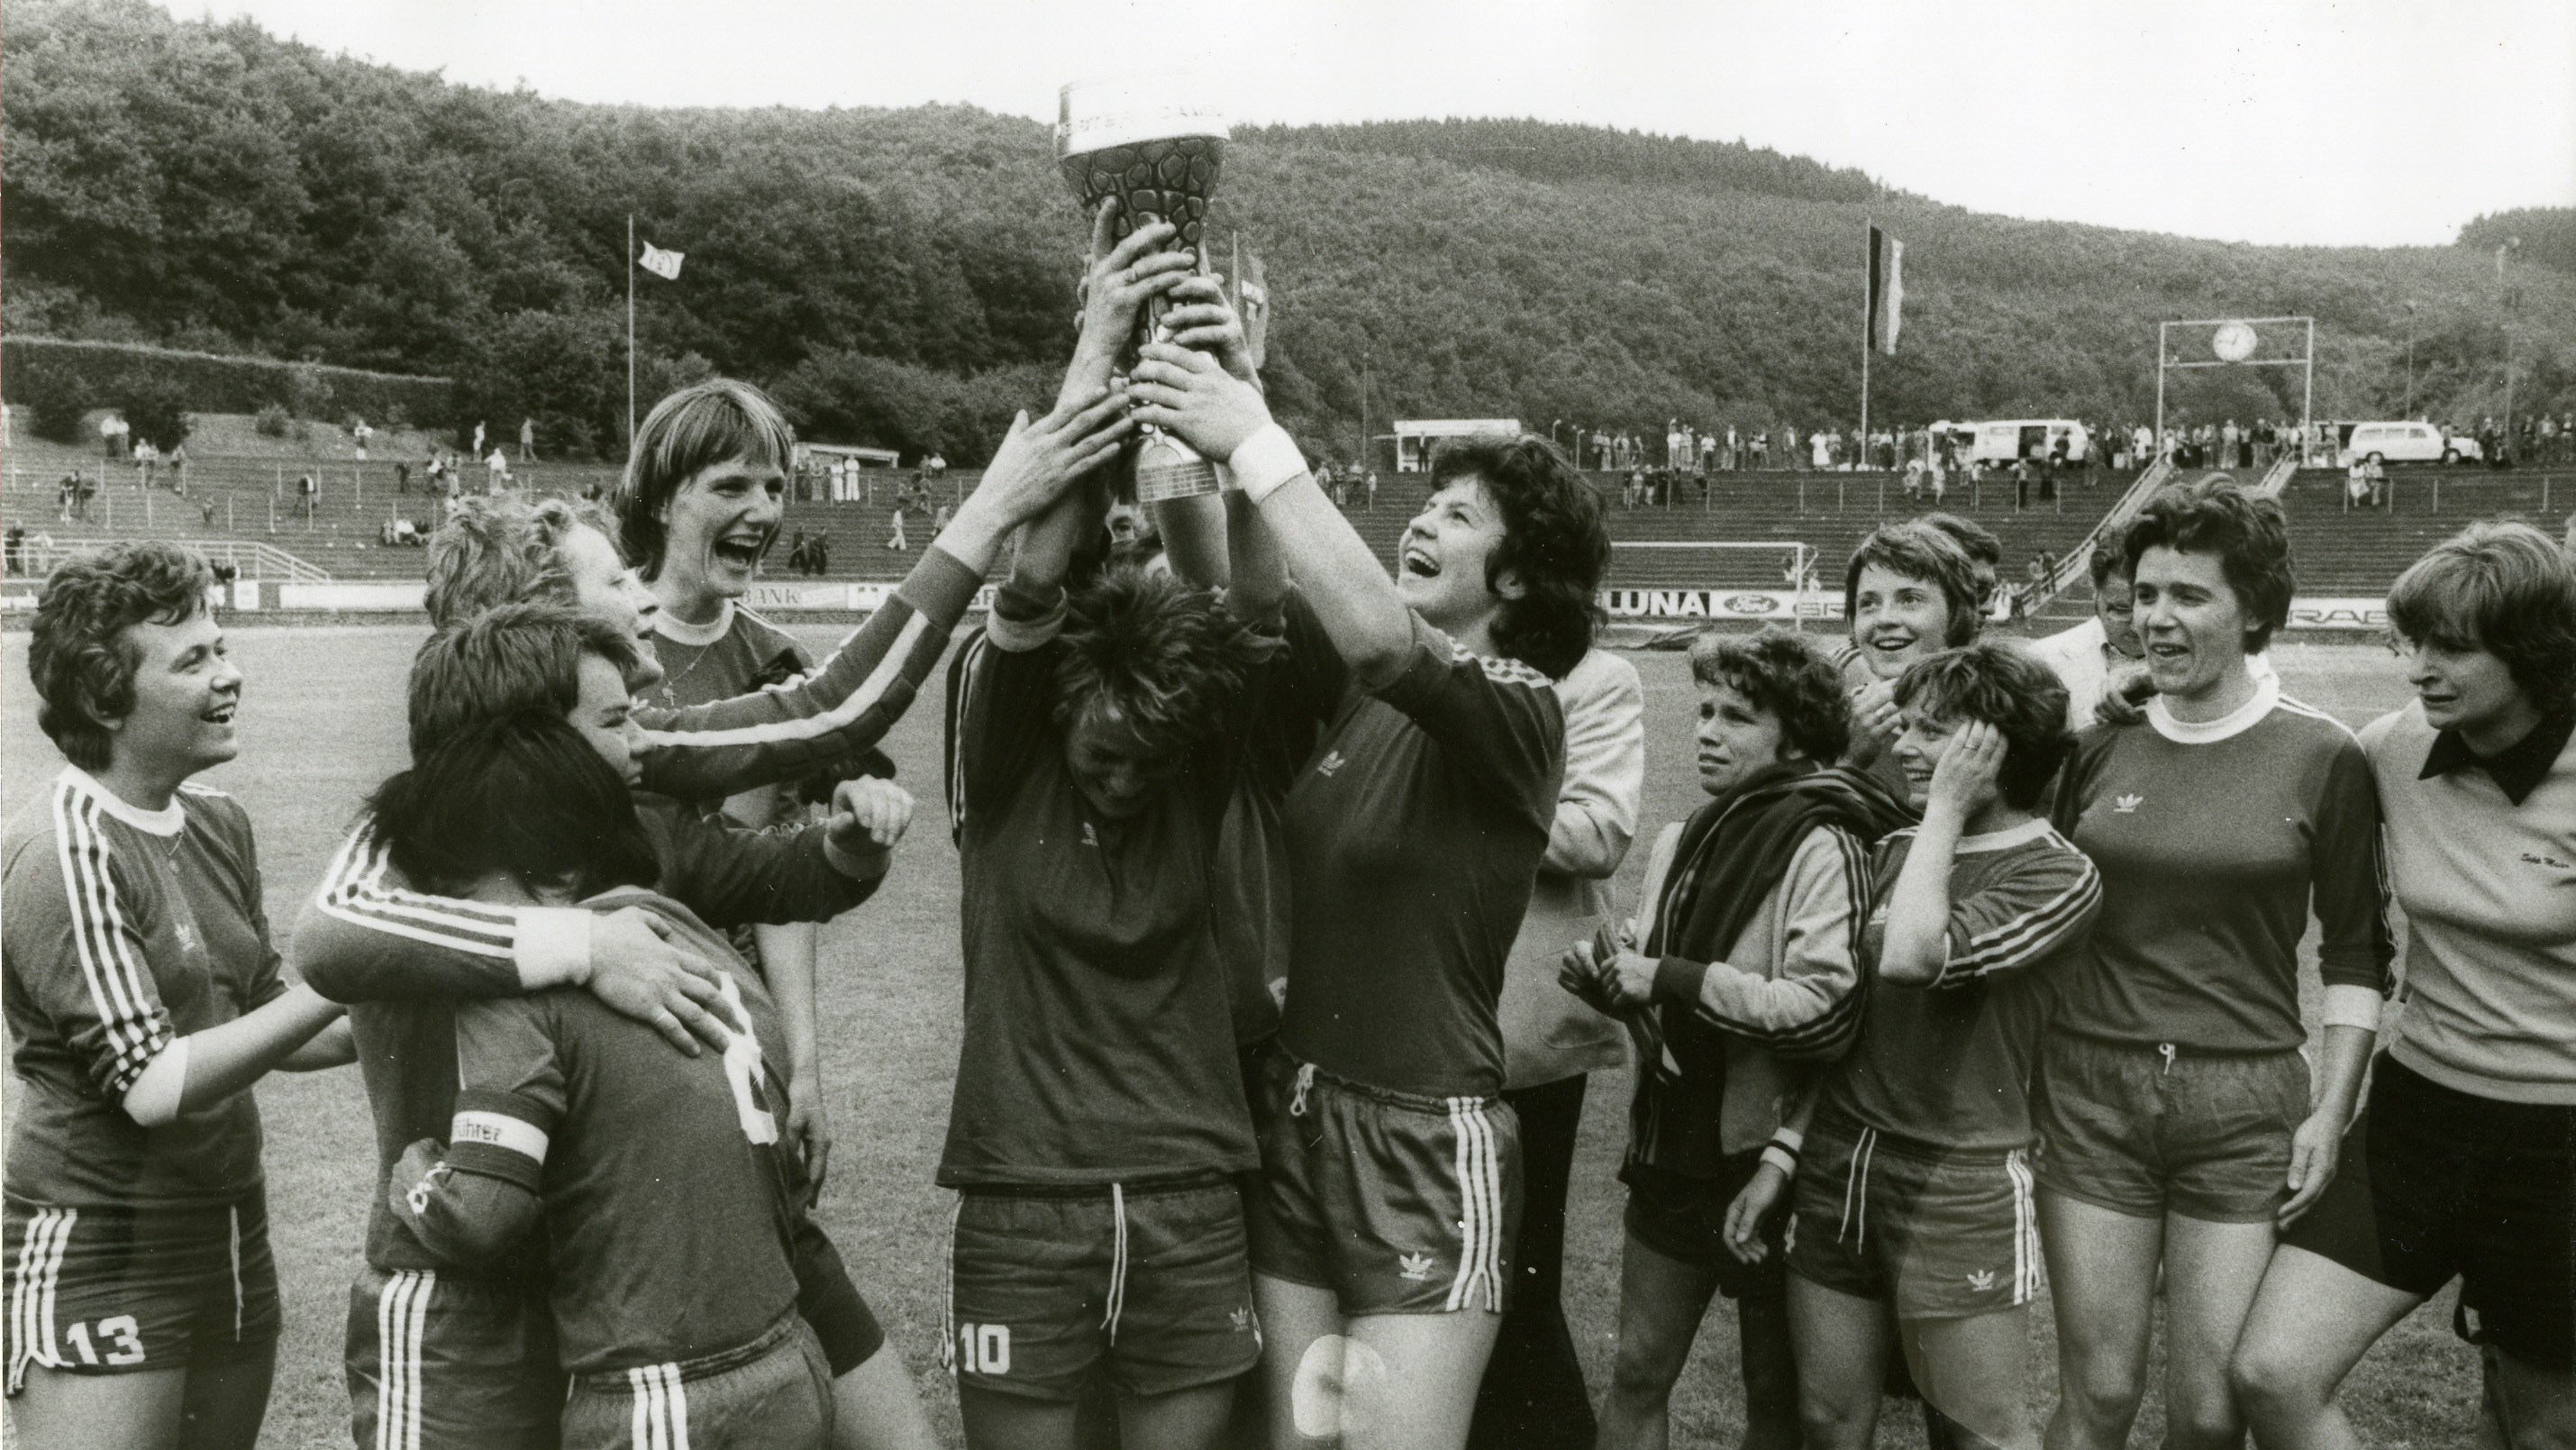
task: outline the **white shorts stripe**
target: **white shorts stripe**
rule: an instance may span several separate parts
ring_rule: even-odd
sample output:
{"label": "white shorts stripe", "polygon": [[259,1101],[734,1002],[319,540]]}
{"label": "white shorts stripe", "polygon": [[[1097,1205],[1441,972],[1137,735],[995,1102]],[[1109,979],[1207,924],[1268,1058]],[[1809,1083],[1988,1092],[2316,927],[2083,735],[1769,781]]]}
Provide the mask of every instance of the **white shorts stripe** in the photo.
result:
{"label": "white shorts stripe", "polygon": [[233,1327],[236,1343],[240,1342],[244,1330],[245,1302],[241,1272],[241,1237],[238,1206],[228,1210],[228,1247],[230,1278],[233,1303]]}
{"label": "white shorts stripe", "polygon": [[1499,1311],[1501,1302],[1501,1230],[1503,1217],[1499,1162],[1491,1127],[1479,1099],[1455,1098],[1448,1100],[1451,1125],[1457,1140],[1453,1164],[1461,1199],[1462,1237],[1459,1266],[1445,1305],[1451,1313],[1470,1307],[1477,1299],[1480,1285],[1485,1308]]}
{"label": "white shorts stripe", "polygon": [[379,1380],[376,1450],[419,1450],[421,1435],[422,1358],[421,1347],[429,1305],[435,1289],[435,1270],[405,1270],[391,1274],[378,1296]]}
{"label": "white shorts stripe", "polygon": [[2037,1297],[2040,1257],[2035,1215],[2034,1182],[2025,1151],[2016,1150],[2008,1156],[2006,1168],[2012,1184],[2015,1220],[2014,1247],[2014,1304],[2027,1304]]}
{"label": "white shorts stripe", "polygon": [[53,1351],[53,1303],[63,1250],[78,1215],[75,1209],[43,1209],[30,1216],[21,1245],[11,1295],[9,1360],[6,1372],[6,1392],[14,1394],[23,1388],[26,1367],[31,1363],[52,1367],[60,1364]]}

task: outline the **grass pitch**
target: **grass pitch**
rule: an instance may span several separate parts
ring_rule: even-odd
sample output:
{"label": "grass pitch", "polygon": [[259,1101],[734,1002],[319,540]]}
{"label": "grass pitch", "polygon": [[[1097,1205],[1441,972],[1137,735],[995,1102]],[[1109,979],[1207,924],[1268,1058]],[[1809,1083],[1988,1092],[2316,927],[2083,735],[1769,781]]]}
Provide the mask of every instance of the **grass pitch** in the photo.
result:
{"label": "grass pitch", "polygon": [[[836,1144],[821,1214],[952,1442],[956,1434],[954,1395],[936,1365],[949,1196],[929,1182],[944,1130],[958,1037],[957,860],[937,814],[939,709],[932,699],[910,712],[886,744],[926,809],[882,892],[825,933],[820,1024]],[[269,911],[281,943],[365,790],[403,762],[403,682],[420,626],[235,629],[231,650],[246,672],[242,758],[204,778],[241,799],[258,829]],[[263,1083],[270,1205],[287,1325],[263,1446],[316,1448],[350,1443],[339,1350],[372,1180],[371,1137],[358,1076],[346,1070]],[[2382,1447],[2468,1444],[2478,1388],[2474,1356],[2450,1335],[2447,1293],[2391,1334],[2355,1374],[2345,1396],[2368,1441]],[[1565,1303],[1597,1396],[1614,1353],[1622,1191],[1614,1178],[1625,1132],[1626,1073],[1602,1073],[1591,1084],[1569,1213]],[[1637,653],[1649,709],[1648,781],[1641,840],[1700,800],[1688,743],[1695,698],[1680,654]],[[2274,655],[2291,692],[2357,726],[2404,699],[2404,687],[2386,653],[2374,647],[2283,644]],[[1712,1311],[1673,1403],[1676,1446],[1731,1446],[1741,1433],[1732,1312]],[[35,726],[23,633],[0,639],[0,802],[14,813],[52,777],[61,760]],[[2044,1302],[2033,1326],[2040,1359],[2033,1402],[2053,1402],[2053,1345]],[[1921,1432],[1910,1408],[1890,1405],[1880,1443],[1919,1447]],[[2132,1443],[2157,1444],[2162,1418],[2151,1393]],[[1636,850],[1618,879],[1624,911],[1645,862]],[[808,645],[828,650],[840,627],[797,628]]]}

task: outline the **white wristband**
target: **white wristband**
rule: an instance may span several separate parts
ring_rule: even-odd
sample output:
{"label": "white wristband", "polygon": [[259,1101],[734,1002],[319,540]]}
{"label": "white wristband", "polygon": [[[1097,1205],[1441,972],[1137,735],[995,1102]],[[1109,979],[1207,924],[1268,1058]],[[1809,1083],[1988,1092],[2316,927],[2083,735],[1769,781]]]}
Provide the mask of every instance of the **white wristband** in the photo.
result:
{"label": "white wristband", "polygon": [[1765,1145],[1760,1155],[1760,1161],[1778,1169],[1786,1176],[1796,1177],[1800,1161],[1777,1143]]}
{"label": "white wristband", "polygon": [[1285,430],[1275,422],[1264,426],[1239,446],[1226,461],[1241,489],[1252,502],[1258,505],[1278,489],[1308,471],[1301,453]]}
{"label": "white wristband", "polygon": [[2379,1025],[2383,1000],[2376,989],[2356,984],[2332,984],[2324,988],[2321,1025],[2352,1027],[2375,1033]]}

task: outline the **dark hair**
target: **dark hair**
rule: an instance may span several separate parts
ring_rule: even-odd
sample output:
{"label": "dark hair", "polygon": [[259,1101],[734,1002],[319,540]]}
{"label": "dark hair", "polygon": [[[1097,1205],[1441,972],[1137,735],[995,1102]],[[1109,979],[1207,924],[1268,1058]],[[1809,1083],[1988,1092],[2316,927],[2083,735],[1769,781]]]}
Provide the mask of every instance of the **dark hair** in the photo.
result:
{"label": "dark hair", "polygon": [[424,602],[434,628],[446,629],[498,605],[544,600],[570,605],[576,599],[569,571],[559,552],[563,538],[575,527],[591,527],[615,545],[618,527],[605,510],[595,503],[554,498],[531,501],[513,495],[467,496],[452,501],[447,518],[428,538],[427,581]]}
{"label": "dark hair", "polygon": [[409,745],[415,761],[448,738],[485,722],[527,711],[567,718],[579,703],[579,660],[586,654],[600,656],[616,667],[631,687],[645,671],[641,651],[632,636],[595,612],[543,602],[506,605],[477,615],[461,626],[435,635],[416,654],[408,686]]}
{"label": "dark hair", "polygon": [[1803,634],[1774,624],[1748,637],[1707,629],[1693,643],[1689,656],[1693,678],[1703,685],[1730,687],[1780,721],[1784,751],[1794,751],[1819,765],[1831,765],[1842,757],[1849,745],[1849,709],[1841,674],[1829,656]]}
{"label": "dark hair", "polygon": [[636,432],[626,468],[610,498],[625,553],[652,579],[663,565],[668,531],[659,513],[685,482],[709,467],[739,459],[769,463],[784,473],[793,469],[795,433],[776,404],[759,387],[720,376],[683,388],[659,401]]}
{"label": "dark hair", "polygon": [[2088,558],[2088,571],[2092,586],[2097,591],[2103,589],[2114,574],[2120,574],[2126,577],[2132,567],[2124,557],[2116,540],[2107,540],[2095,545]]}
{"label": "dark hair", "polygon": [[2519,689],[2542,710],[2564,709],[2576,698],[2576,564],[2537,528],[2519,522],[2479,522],[2435,546],[2400,575],[2386,602],[2392,630],[2402,638],[2452,650],[2484,650],[2504,662]]}
{"label": "dark hair", "polygon": [[459,892],[479,878],[500,870],[524,881],[565,882],[579,899],[622,885],[652,885],[660,876],[657,861],[624,782],[570,724],[556,714],[527,711],[474,723],[443,739],[377,788],[368,804],[376,833],[388,844],[394,865],[414,881],[441,892]]}
{"label": "dark hair", "polygon": [[1997,728],[2007,748],[1997,776],[2001,797],[2014,809],[2031,810],[2073,746],[2074,736],[2064,728],[2070,695],[2054,671],[2017,644],[1995,640],[1943,652],[1914,662],[1898,679],[1894,694],[1899,705],[1936,719],[1957,722],[1980,720]]}
{"label": "dark hair", "polygon": [[1588,651],[1602,616],[1596,596],[1612,552],[1599,498],[1562,451],[1544,437],[1479,435],[1447,440],[1436,450],[1432,464],[1433,490],[1470,476],[1478,481],[1501,515],[1505,537],[1488,557],[1485,583],[1490,590],[1505,571],[1516,573],[1526,591],[1521,599],[1504,601],[1490,631],[1498,650],[1559,680],[1568,674]]}
{"label": "dark hair", "polygon": [[1950,534],[1929,522],[1927,518],[1882,526],[1865,537],[1849,558],[1846,574],[1845,620],[1856,624],[1858,586],[1864,569],[1873,564],[1903,577],[1933,584],[1941,591],[1948,613],[1943,643],[1954,647],[1973,640],[1982,626],[1981,593],[1970,555]]}
{"label": "dark hair", "polygon": [[1999,569],[2004,557],[2003,547],[1998,537],[1984,526],[1962,516],[1946,512],[1929,512],[1910,521],[1939,530],[1954,540],[1972,561]]}
{"label": "dark hair", "polygon": [[1095,701],[1111,709],[1148,746],[1175,754],[1211,737],[1223,724],[1225,699],[1274,645],[1228,613],[1214,591],[1192,587],[1168,573],[1148,573],[1136,566],[1115,566],[1069,595],[1052,714],[1059,726],[1068,727]]}
{"label": "dark hair", "polygon": [[2129,525],[2122,539],[2122,552],[2133,580],[2142,555],[2151,547],[2216,555],[2226,580],[2254,627],[2247,632],[2245,651],[2251,655],[2267,648],[2272,632],[2285,626],[2294,589],[2293,566],[2283,510],[2275,500],[2248,496],[2230,480],[2215,478],[2160,489]]}
{"label": "dark hair", "polygon": [[112,733],[100,722],[125,717],[135,706],[134,676],[140,653],[123,632],[136,624],[182,625],[204,608],[213,579],[202,557],[163,541],[117,542],[65,560],[47,577],[32,626],[28,667],[39,698],[38,723],[72,765],[93,772],[110,764]]}

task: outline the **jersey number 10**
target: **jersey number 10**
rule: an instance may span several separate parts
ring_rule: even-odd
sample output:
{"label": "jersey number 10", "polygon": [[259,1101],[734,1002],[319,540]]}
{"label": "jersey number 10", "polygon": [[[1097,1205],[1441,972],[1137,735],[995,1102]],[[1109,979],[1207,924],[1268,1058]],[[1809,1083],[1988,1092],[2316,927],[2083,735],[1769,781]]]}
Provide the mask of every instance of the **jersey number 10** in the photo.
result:
{"label": "jersey number 10", "polygon": [[957,1330],[960,1368],[967,1372],[992,1375],[1008,1374],[1010,1366],[1010,1336],[1008,1326],[960,1323]]}

